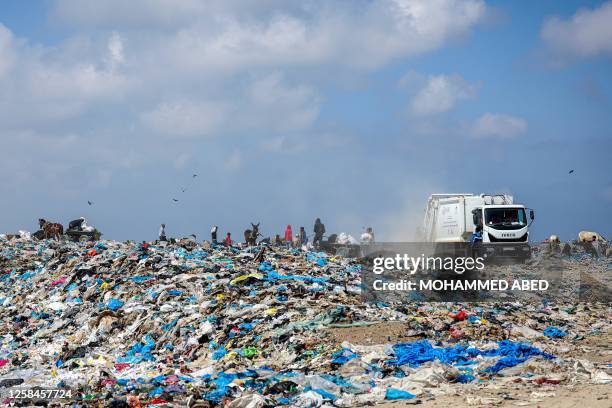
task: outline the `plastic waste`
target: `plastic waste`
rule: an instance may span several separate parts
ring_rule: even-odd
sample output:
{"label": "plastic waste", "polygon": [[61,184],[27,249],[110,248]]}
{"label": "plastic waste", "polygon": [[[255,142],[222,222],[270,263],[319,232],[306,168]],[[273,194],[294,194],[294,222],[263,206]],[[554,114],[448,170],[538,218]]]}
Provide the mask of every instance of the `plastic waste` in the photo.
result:
{"label": "plastic waste", "polygon": [[107,304],[107,308],[113,311],[115,311],[121,308],[124,304],[124,302],[118,299],[112,298],[114,299],[110,299]]}
{"label": "plastic waste", "polygon": [[308,408],[321,407],[324,402],[323,396],[313,391],[308,391],[297,396],[293,402],[294,406],[298,408]]}
{"label": "plastic waste", "polygon": [[567,334],[563,331],[559,329],[556,327],[551,326],[545,329],[543,334],[547,337],[552,338],[558,338],[565,337]]}
{"label": "plastic waste", "polygon": [[[477,304],[406,301],[398,303],[365,303],[361,298],[362,267],[355,259],[299,248],[270,247],[258,258],[261,247],[247,248],[201,245],[190,239],[159,244],[107,241],[88,243],[47,240],[35,241],[13,236],[0,242],[0,317],[5,324],[0,349],[0,387],[71,387],[90,405],[130,403],[134,406],[172,405],[253,407],[266,406],[362,406],[403,399],[410,403],[458,391],[469,395],[476,384],[503,388],[508,380],[520,382],[522,388],[563,387],[567,384],[611,384],[606,364],[575,358],[586,347],[603,352],[597,339],[610,329],[608,306],[595,303],[555,303],[486,302]],[[607,263],[590,257],[562,260],[581,268],[585,263],[601,277],[610,272]],[[545,333],[557,335],[552,342]]]}
{"label": "plastic waste", "polygon": [[337,236],[336,242],[342,245],[346,245],[351,244],[349,245],[354,245],[358,244],[358,241],[352,236],[346,233],[342,232]]}
{"label": "plastic waste", "polygon": [[258,394],[251,394],[249,395],[245,395],[237,398],[231,402],[225,407],[229,408],[261,408],[265,406],[266,402],[264,397]]}
{"label": "plastic waste", "polygon": [[409,393],[409,392],[391,388],[388,388],[386,391],[385,399],[390,400],[403,400],[412,399],[416,397],[414,394]]}

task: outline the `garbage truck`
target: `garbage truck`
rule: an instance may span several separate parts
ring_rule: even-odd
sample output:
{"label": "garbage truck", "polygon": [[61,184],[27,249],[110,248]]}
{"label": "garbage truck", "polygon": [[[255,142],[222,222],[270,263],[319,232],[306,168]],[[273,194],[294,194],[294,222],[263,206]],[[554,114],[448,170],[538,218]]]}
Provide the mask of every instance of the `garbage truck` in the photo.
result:
{"label": "garbage truck", "polygon": [[[529,258],[531,254],[529,243],[529,228],[534,219],[534,211],[521,204],[515,204],[512,196],[505,194],[479,194],[463,193],[459,194],[433,194],[429,197],[426,208],[422,233],[426,242],[436,243],[439,248],[436,252],[443,252],[458,256],[465,256],[467,251],[487,259],[507,259],[521,262]],[[475,242],[471,242],[472,234],[477,230],[481,232],[481,237]]]}

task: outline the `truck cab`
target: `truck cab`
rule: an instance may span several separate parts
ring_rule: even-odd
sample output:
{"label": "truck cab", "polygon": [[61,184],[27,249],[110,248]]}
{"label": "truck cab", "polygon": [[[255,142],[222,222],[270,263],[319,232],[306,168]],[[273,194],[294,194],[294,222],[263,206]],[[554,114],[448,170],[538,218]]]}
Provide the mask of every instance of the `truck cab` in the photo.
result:
{"label": "truck cab", "polygon": [[[482,238],[480,252],[484,257],[498,257],[527,258],[530,256],[529,239],[529,222],[527,218],[527,209],[522,205],[483,205],[472,209],[474,227],[481,226]],[[529,210],[529,216],[532,221],[534,217],[533,210]]]}
{"label": "truck cab", "polygon": [[423,229],[425,241],[435,243],[442,248],[455,248],[453,252],[457,254],[476,249],[480,256],[487,258],[511,258],[522,260],[530,258],[529,235],[529,227],[534,217],[534,213],[521,204],[515,204],[512,196],[504,194],[484,194],[476,195],[469,193],[459,194],[434,194],[429,197],[428,204],[426,209]]}

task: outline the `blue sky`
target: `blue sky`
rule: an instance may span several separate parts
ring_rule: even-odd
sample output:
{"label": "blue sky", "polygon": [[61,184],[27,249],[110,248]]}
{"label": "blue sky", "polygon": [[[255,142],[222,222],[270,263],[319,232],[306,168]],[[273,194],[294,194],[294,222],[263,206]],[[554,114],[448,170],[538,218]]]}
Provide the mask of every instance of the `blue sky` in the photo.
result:
{"label": "blue sky", "polygon": [[531,3],[469,0],[316,2],[248,1],[173,2],[168,0],[96,1],[65,0],[29,2],[10,0],[0,4],[0,151],[0,231],[33,230],[39,217],[66,222],[83,214],[111,239],[153,239],[162,221],[171,235],[206,234],[213,223],[236,236],[253,221],[259,221],[266,236],[281,232],[287,223],[312,229],[313,219],[321,216],[329,231],[359,234],[364,226],[373,226],[380,240],[408,239],[421,220],[427,196],[435,192],[512,193],[516,200],[537,211],[532,235],[539,240],[552,233],[571,240],[584,228],[612,236],[612,76],[612,2],[540,1]]}

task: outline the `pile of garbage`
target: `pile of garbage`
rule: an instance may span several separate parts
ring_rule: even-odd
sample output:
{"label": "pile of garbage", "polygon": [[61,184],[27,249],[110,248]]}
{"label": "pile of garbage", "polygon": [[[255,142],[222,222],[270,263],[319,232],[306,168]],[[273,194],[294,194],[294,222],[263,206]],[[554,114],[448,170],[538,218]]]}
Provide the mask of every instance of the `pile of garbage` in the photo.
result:
{"label": "pile of garbage", "polygon": [[[291,248],[256,246],[242,249],[184,240],[173,243],[143,243],[107,241],[85,243],[19,238],[0,241],[0,388],[19,387],[70,388],[73,398],[84,403],[114,400],[115,406],[166,405],[247,407],[282,406],[302,407],[333,406],[345,407],[399,400],[425,400],[482,383],[512,381],[536,386],[575,383],[610,384],[609,365],[593,362],[581,356],[581,341],[608,334],[612,323],[609,305],[493,303],[489,304],[409,303],[394,305],[363,303],[360,296],[361,265],[354,259]],[[357,341],[352,330],[371,337],[383,333],[385,324],[402,324],[401,333],[381,342]]]}

